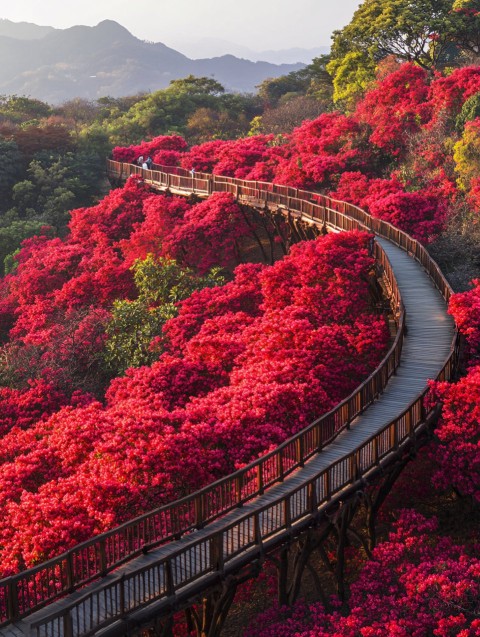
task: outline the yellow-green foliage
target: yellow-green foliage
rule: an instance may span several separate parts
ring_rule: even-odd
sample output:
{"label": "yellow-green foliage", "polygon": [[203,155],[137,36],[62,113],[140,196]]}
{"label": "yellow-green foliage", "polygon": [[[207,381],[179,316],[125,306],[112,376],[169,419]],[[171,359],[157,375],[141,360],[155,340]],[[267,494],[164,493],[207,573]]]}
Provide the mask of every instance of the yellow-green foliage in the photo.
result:
{"label": "yellow-green foliage", "polygon": [[461,139],[455,144],[454,149],[455,170],[458,175],[457,181],[459,188],[466,191],[470,189],[472,179],[480,177],[480,117],[470,122],[467,122]]}
{"label": "yellow-green foliage", "polygon": [[334,89],[333,98],[335,103],[341,103],[348,109],[354,106],[355,102],[364,92],[368,85],[374,79],[375,71],[375,63],[366,53],[358,51],[353,51],[348,53],[342,58],[332,60],[327,66],[328,72],[332,75]]}

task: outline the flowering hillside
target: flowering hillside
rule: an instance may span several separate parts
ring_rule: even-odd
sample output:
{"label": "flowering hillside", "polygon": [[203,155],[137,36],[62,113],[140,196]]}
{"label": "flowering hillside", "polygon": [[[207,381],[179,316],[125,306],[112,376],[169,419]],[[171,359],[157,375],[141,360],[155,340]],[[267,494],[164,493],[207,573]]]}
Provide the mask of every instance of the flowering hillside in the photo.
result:
{"label": "flowering hillside", "polygon": [[[426,244],[432,244],[436,255],[448,268],[457,261],[466,272],[478,271],[478,217],[480,213],[480,67],[467,66],[446,74],[431,73],[412,63],[400,65],[390,58],[379,65],[376,83],[359,98],[349,114],[331,111],[303,124],[288,135],[260,135],[233,141],[214,141],[175,151],[175,165],[252,180],[269,181],[322,191],[336,198],[352,202],[403,229]],[[401,515],[399,525],[387,542],[377,547],[373,563],[365,567],[351,591],[348,609],[332,613],[317,605],[272,612],[251,627],[249,634],[277,637],[336,635],[342,636],[419,635],[460,635],[464,637],[480,635],[478,620],[478,565],[473,557],[475,544],[457,545],[439,532],[434,520],[427,521],[413,511]],[[430,454],[434,465],[432,481],[440,492],[454,493],[477,511],[480,500],[479,442],[480,369],[478,363],[480,348],[479,280],[475,280],[472,289],[453,296],[450,310],[467,341],[465,375],[458,382],[433,385],[444,407]],[[461,235],[464,241],[455,257],[456,242]],[[157,155],[157,163],[166,163],[167,155]],[[465,289],[468,279],[458,280]]]}
{"label": "flowering hillside", "polygon": [[332,196],[361,206],[375,216],[389,221],[423,242],[430,243],[442,230],[449,219],[457,213],[460,202],[466,200],[474,213],[479,213],[479,149],[480,111],[478,107],[480,90],[480,68],[473,66],[457,69],[446,77],[438,74],[431,78],[427,71],[411,63],[393,65],[394,70],[384,75],[380,70],[377,82],[357,103],[355,109],[348,115],[338,112],[324,113],[313,121],[306,121],[289,135],[259,135],[231,141],[216,140],[188,148],[181,138],[158,137],[151,142],[126,148],[114,148],[113,157],[120,161],[132,161],[141,155],[150,155],[156,163],[163,165],[179,165],[185,168],[251,180],[268,181],[326,192]]}
{"label": "flowering hillside", "polygon": [[[4,575],[26,568],[148,509],[181,496],[249,462],[307,424],[347,395],[379,363],[388,342],[387,326],[368,301],[372,260],[367,251],[369,236],[358,232],[331,235],[294,246],[289,255],[272,266],[243,262],[242,244],[253,242],[252,221],[230,195],[218,193],[202,203],[154,194],[133,178],[94,207],[73,210],[66,238],[35,237],[25,240],[11,272],[0,281],[0,331],[3,338],[0,399],[0,555]],[[327,112],[284,135],[257,135],[230,141],[215,140],[191,147],[178,135],[162,136],[135,146],[114,148],[114,159],[130,162],[148,154],[158,164],[318,190],[358,205],[434,247],[443,236],[476,235],[480,205],[480,68],[470,65],[446,74],[430,74],[419,66],[391,61],[379,66],[377,79],[347,113]],[[269,636],[347,637],[479,635],[479,568],[475,542],[460,546],[417,511],[396,512],[396,525],[351,587],[349,605],[332,611],[316,605],[269,613],[250,629],[252,635]],[[455,383],[433,385],[444,406],[431,452],[434,484],[476,509],[480,500],[479,442],[480,356],[480,282],[476,280],[472,288],[452,297],[450,310],[467,342],[465,376]]]}
{"label": "flowering hillside", "polygon": [[[192,491],[246,463],[300,429],[344,398],[373,370],[383,356],[389,337],[384,317],[375,312],[368,292],[373,261],[368,252],[369,235],[360,233],[337,234],[294,246],[289,255],[272,266],[244,263],[235,268],[238,242],[251,231],[241,210],[230,195],[219,193],[200,203],[151,193],[139,180],[132,179],[94,207],[74,210],[66,239],[38,237],[25,241],[14,271],[2,280],[1,309],[5,335],[3,377],[5,387],[0,390],[0,509],[0,550],[3,575],[39,562],[140,513]],[[226,267],[223,275],[212,266]]]}

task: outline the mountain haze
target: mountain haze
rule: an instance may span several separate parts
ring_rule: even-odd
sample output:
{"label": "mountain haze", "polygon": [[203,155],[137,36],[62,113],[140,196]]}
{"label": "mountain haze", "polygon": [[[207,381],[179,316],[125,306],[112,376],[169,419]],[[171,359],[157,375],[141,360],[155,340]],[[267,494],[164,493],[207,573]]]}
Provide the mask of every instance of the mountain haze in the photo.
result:
{"label": "mountain haze", "polygon": [[313,48],[305,48],[295,47],[286,49],[257,51],[230,41],[217,38],[202,38],[197,40],[186,40],[175,44],[177,49],[192,59],[211,57],[217,57],[228,53],[240,58],[242,58],[252,61],[261,61],[279,64],[310,63],[313,58],[329,52],[330,46],[321,46]]}
{"label": "mountain haze", "polygon": [[301,68],[302,64],[276,65],[265,62],[254,62],[229,55],[208,59],[193,60],[161,43],[149,43],[138,39],[126,29],[114,21],[106,20],[94,27],[76,26],[66,29],[58,29],[2,20],[0,24],[0,56],[4,63],[0,68],[0,93],[26,95],[54,104],[76,97],[92,99],[107,95],[116,97],[165,88],[172,80],[190,75],[213,77],[230,91],[251,92],[263,80],[270,77],[276,77]]}

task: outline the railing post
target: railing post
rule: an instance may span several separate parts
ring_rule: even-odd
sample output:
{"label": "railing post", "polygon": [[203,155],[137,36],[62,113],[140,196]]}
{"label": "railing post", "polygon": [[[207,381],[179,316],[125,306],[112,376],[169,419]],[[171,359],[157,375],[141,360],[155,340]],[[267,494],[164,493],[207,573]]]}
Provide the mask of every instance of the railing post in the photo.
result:
{"label": "railing post", "polygon": [[413,432],[412,421],[412,414],[411,409],[409,409],[406,414],[406,430],[408,435],[411,436],[412,432]]}
{"label": "railing post", "polygon": [[106,574],[107,570],[106,548],[106,544],[105,539],[101,539],[99,543],[99,548],[100,570],[100,575],[103,576]]}
{"label": "railing post", "polygon": [[255,513],[254,518],[254,538],[255,544],[260,545],[262,544],[262,535],[260,525],[260,518],[259,513]]}
{"label": "railing post", "polygon": [[210,566],[214,569],[218,571],[223,572],[224,566],[223,543],[223,534],[224,533],[220,532],[210,540]]}
{"label": "railing post", "polygon": [[329,500],[331,499],[330,482],[330,476],[328,468],[323,475],[324,485],[324,491],[326,499]]}
{"label": "railing post", "polygon": [[285,528],[291,528],[291,517],[290,502],[290,498],[288,495],[284,498],[283,503],[283,509]]}
{"label": "railing post", "polygon": [[194,501],[195,515],[195,525],[197,529],[203,528],[204,524],[204,504],[202,494],[196,496]]}
{"label": "railing post", "polygon": [[236,479],[235,477],[235,487],[236,497],[237,503],[241,503],[242,499],[243,476],[243,474],[240,474]]}
{"label": "railing post", "polygon": [[7,611],[8,619],[13,621],[19,616],[18,601],[18,592],[17,587],[16,580],[11,580],[8,585],[7,602]]}
{"label": "railing post", "polygon": [[279,480],[283,482],[284,478],[283,458],[282,451],[281,449],[280,451],[277,455],[277,473],[278,471]]}
{"label": "railing post", "polygon": [[396,449],[397,445],[397,428],[394,422],[390,427],[390,448],[392,449]]}
{"label": "railing post", "polygon": [[169,558],[165,563],[164,567],[165,571],[166,594],[169,597],[173,596],[175,592],[175,587],[173,577],[172,566]]}
{"label": "railing post", "polygon": [[66,559],[66,578],[67,590],[71,593],[74,589],[74,579],[73,558],[72,551],[68,551]]}
{"label": "railing post", "polygon": [[263,465],[264,464],[260,463],[257,466],[257,491],[260,495],[264,493],[263,472]]}
{"label": "railing post", "polygon": [[297,439],[296,443],[297,449],[297,461],[300,466],[303,467],[305,463],[304,456],[304,441],[303,436],[299,436]]}
{"label": "railing post", "polygon": [[309,511],[313,513],[316,510],[317,506],[317,497],[316,493],[315,482],[310,482],[307,486],[307,499]]}
{"label": "railing post", "polygon": [[66,612],[63,616],[63,623],[64,637],[73,637],[73,622],[72,617],[69,611],[67,609]]}
{"label": "railing post", "polygon": [[125,613],[126,608],[125,601],[125,575],[122,575],[122,576],[119,581],[119,606],[120,614],[122,617]]}

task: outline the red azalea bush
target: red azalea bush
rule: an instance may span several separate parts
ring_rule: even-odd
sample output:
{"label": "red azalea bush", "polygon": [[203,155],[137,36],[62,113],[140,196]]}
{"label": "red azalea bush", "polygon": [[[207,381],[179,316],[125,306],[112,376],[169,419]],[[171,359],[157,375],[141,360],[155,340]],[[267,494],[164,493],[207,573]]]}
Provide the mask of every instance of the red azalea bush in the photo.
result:
{"label": "red azalea bush", "polygon": [[420,126],[428,122],[431,116],[431,108],[427,101],[429,89],[427,72],[412,63],[407,63],[378,82],[377,86],[367,92],[356,108],[355,115],[359,122],[367,124],[371,131],[369,138],[370,142],[394,156],[398,156],[404,152],[407,139],[407,133],[419,130]]}
{"label": "red azalea bush", "polygon": [[436,383],[431,385],[442,403],[442,413],[440,421],[435,432],[438,440],[438,447],[435,451],[435,456],[438,466],[434,476],[435,484],[441,488],[454,487],[460,494],[471,497],[474,502],[480,502],[480,368],[479,364],[480,348],[480,281],[474,280],[472,289],[466,292],[453,295],[450,302],[450,312],[453,316],[460,331],[465,337],[467,344],[466,351],[468,366],[466,375],[455,383]]}
{"label": "red azalea bush", "polygon": [[155,155],[163,151],[172,151],[179,152],[183,151],[188,147],[185,141],[180,135],[164,135],[154,138],[150,141],[136,145],[132,145],[128,147],[115,147],[112,152],[112,157],[115,161],[119,161],[128,163],[135,162],[141,155],[146,159],[149,155],[153,159]]}
{"label": "red azalea bush", "polygon": [[446,77],[437,74],[435,81],[431,83],[430,94],[430,101],[435,112],[438,116],[445,110],[451,118],[459,114],[464,103],[472,96],[480,91],[480,68],[477,66],[469,66],[456,69]]}
{"label": "red azalea bush", "polygon": [[[261,615],[245,633],[245,637],[382,637],[386,635],[400,637],[423,637],[427,635],[438,637],[478,637],[480,633],[479,603],[480,593],[480,562],[475,555],[475,547],[469,548],[455,545],[450,538],[438,536],[438,522],[434,519],[427,519],[414,511],[403,511],[386,541],[374,549],[372,559],[363,567],[357,580],[351,587],[349,603],[351,613],[344,615],[340,610],[326,611],[322,605],[298,603],[294,608],[269,611]],[[333,600],[333,608],[341,606]]]}
{"label": "red azalea bush", "polygon": [[250,234],[250,228],[240,207],[229,193],[214,193],[205,201],[191,207],[185,214],[182,220],[169,235],[164,237],[164,251],[180,262],[196,267],[200,273],[204,273],[214,266],[230,267],[240,260],[238,241]]}

